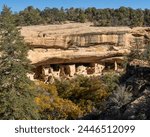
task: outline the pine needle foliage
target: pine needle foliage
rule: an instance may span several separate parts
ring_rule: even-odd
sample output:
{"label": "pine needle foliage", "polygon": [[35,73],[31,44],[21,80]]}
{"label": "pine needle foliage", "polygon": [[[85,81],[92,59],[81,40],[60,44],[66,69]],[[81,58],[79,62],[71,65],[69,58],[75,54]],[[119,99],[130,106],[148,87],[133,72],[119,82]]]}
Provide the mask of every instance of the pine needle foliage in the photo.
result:
{"label": "pine needle foliage", "polygon": [[14,21],[14,17],[12,14],[11,10],[6,6],[4,6],[0,17],[0,119],[9,119],[13,120],[13,119],[17,120],[26,119],[38,119],[37,109],[34,100],[34,88],[33,84],[27,76],[28,71],[29,72],[30,68],[29,61],[27,58],[28,49],[23,40],[23,36],[22,38],[20,34],[19,28],[16,27]]}

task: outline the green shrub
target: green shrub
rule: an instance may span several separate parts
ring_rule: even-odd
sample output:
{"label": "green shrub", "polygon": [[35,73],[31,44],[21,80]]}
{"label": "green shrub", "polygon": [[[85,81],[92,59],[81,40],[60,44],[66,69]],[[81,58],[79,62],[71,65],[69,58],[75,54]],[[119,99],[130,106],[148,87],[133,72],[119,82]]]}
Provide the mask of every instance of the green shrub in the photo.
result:
{"label": "green shrub", "polygon": [[107,86],[105,85],[103,81],[99,80],[101,79],[97,77],[85,77],[81,75],[82,76],[77,76],[77,77],[71,80],[58,81],[56,82],[56,86],[58,91],[58,95],[63,98],[68,99],[75,103],[76,104],[81,107],[85,114],[89,113],[96,109],[98,109],[105,100],[109,95]]}
{"label": "green shrub", "polygon": [[111,92],[116,89],[119,83],[119,75],[115,74],[117,73],[112,72],[105,74],[102,78],[103,82],[107,85],[109,93],[110,92]]}

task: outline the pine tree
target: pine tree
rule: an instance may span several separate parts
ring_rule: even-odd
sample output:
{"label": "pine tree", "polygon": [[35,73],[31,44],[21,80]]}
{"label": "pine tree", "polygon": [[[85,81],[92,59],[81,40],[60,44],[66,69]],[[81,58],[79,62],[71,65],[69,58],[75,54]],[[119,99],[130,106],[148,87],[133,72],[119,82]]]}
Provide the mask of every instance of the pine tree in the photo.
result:
{"label": "pine tree", "polygon": [[143,55],[143,60],[148,61],[149,65],[150,63],[150,43],[149,45],[150,42],[148,42],[148,45],[145,45]]}
{"label": "pine tree", "polygon": [[0,17],[0,119],[31,119],[38,119],[38,113],[34,100],[33,84],[27,76],[28,71],[29,72],[30,68],[29,61],[27,58],[28,49],[23,40],[23,37],[21,37],[19,29],[14,24],[14,17],[12,14],[11,10],[6,6],[4,6]]}

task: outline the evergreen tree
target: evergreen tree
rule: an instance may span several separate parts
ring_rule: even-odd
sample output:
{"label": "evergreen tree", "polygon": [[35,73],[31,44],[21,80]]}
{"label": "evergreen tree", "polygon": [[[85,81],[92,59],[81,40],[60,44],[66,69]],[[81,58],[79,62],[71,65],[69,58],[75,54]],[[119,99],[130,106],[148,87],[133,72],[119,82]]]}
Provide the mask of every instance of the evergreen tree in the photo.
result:
{"label": "evergreen tree", "polygon": [[143,60],[148,61],[150,65],[150,43],[149,45],[150,42],[148,42],[148,45],[145,45],[143,55]]}
{"label": "evergreen tree", "polygon": [[141,40],[139,38],[135,38],[134,42],[135,40],[134,46],[132,46],[130,50],[132,51],[130,53],[127,57],[129,62],[135,59],[142,60],[143,60],[143,54],[141,50]]}
{"label": "evergreen tree", "polygon": [[138,27],[143,26],[144,22],[144,14],[142,10],[140,9],[135,10],[131,9],[130,10],[130,18],[131,22],[130,20],[130,25],[131,29],[133,27]]}
{"label": "evergreen tree", "polygon": [[144,26],[148,26],[149,28],[150,24],[150,10],[149,9],[145,9],[144,14]]}
{"label": "evergreen tree", "polygon": [[81,10],[78,17],[78,22],[85,23],[86,21],[86,16],[82,10]]}
{"label": "evergreen tree", "polygon": [[28,6],[28,7],[18,13],[14,14],[16,26],[36,25],[47,24],[60,24],[66,22],[64,21],[82,22],[80,23],[89,22],[93,22],[95,26],[128,26],[132,27],[145,26],[150,26],[150,10],[148,9],[143,10],[141,9],[133,9],[129,7],[121,7],[117,9],[112,9],[108,8],[102,9],[97,9],[93,7],[90,7],[86,9],[72,7],[68,9],[64,9],[62,6],[60,9],[56,8],[51,8],[47,7],[43,10],[41,10],[32,6]]}
{"label": "evergreen tree", "polygon": [[36,106],[34,100],[33,87],[32,83],[33,84],[27,76],[27,72],[28,73],[30,68],[29,61],[27,58],[27,55],[28,49],[24,42],[22,37],[20,36],[20,32],[18,28],[14,25],[14,17],[11,12],[9,8],[5,6],[4,5],[2,13],[1,11],[0,26],[0,119],[38,119],[38,115]]}
{"label": "evergreen tree", "polygon": [[36,8],[36,9],[32,6],[28,6],[28,7],[23,10],[24,11],[19,12],[19,15],[16,21],[17,22],[19,22],[19,25],[36,25],[41,24],[45,21],[43,21],[41,16],[40,15],[40,10]]}

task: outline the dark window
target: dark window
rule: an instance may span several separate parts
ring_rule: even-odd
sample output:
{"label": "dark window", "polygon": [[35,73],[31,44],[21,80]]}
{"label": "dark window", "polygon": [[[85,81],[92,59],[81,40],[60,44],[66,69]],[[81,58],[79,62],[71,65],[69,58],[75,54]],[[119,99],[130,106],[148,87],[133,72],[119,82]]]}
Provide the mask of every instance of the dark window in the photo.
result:
{"label": "dark window", "polygon": [[51,66],[53,69],[53,71],[59,71],[60,67],[58,64],[51,64]]}

